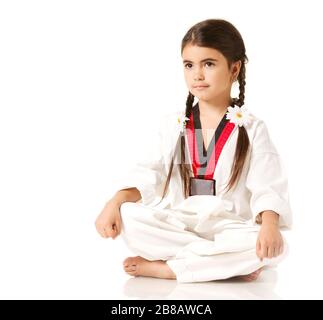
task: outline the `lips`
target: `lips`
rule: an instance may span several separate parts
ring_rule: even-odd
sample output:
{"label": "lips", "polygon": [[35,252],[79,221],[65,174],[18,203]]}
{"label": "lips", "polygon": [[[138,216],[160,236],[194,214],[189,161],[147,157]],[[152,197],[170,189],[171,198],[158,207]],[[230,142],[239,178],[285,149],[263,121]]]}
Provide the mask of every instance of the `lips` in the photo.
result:
{"label": "lips", "polygon": [[202,85],[196,85],[192,87],[194,88],[204,88],[209,86],[210,85],[206,85],[200,84]]}

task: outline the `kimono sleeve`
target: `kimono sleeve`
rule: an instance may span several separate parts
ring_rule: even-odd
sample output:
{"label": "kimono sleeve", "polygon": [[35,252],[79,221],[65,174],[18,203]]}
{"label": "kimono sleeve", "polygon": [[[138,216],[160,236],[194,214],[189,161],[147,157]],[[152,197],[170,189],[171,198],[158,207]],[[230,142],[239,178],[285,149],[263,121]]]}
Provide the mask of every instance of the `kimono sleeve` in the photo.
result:
{"label": "kimono sleeve", "polygon": [[161,119],[158,124],[155,132],[149,132],[146,140],[142,142],[143,150],[137,157],[137,160],[129,166],[121,176],[117,183],[116,188],[117,191],[124,189],[136,187],[140,192],[141,198],[138,202],[146,205],[151,204],[162,195],[163,185],[167,178],[165,162],[163,156],[163,131],[163,122]]}
{"label": "kimono sleeve", "polygon": [[253,216],[253,220],[258,223],[262,221],[258,215],[259,213],[266,210],[271,210],[279,214],[279,223],[280,227],[284,227],[291,228],[292,224],[292,213],[289,201],[288,181],[282,160],[270,138],[266,124],[261,120],[260,120],[255,133],[251,148],[250,164],[246,180],[246,187],[251,192],[250,205]]}

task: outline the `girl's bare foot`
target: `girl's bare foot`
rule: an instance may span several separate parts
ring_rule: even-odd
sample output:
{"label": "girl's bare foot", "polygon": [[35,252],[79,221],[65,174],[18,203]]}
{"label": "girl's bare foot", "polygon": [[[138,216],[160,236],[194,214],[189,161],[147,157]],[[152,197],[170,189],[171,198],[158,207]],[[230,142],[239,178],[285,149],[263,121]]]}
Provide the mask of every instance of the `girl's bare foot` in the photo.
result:
{"label": "girl's bare foot", "polygon": [[233,278],[246,281],[253,281],[257,279],[263,268],[262,267],[257,270],[251,273],[246,275],[242,275],[234,277]]}
{"label": "girl's bare foot", "polygon": [[165,261],[162,260],[150,261],[140,256],[134,257],[129,257],[124,260],[123,264],[125,272],[133,276],[140,276],[153,277],[167,279],[176,279],[176,275],[174,273],[170,268]]}

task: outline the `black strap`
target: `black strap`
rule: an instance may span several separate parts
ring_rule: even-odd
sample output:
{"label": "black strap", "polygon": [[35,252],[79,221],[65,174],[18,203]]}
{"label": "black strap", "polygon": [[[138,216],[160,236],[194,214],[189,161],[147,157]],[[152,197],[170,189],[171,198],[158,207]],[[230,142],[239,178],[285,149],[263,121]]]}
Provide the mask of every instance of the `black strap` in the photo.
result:
{"label": "black strap", "polygon": [[226,124],[229,120],[226,117],[226,112],[224,115],[214,133],[211,141],[209,145],[207,151],[204,146],[200,117],[200,113],[198,101],[193,108],[194,128],[199,130],[194,130],[196,136],[200,166],[198,173],[198,177],[204,178],[208,164],[216,143],[220,136]]}

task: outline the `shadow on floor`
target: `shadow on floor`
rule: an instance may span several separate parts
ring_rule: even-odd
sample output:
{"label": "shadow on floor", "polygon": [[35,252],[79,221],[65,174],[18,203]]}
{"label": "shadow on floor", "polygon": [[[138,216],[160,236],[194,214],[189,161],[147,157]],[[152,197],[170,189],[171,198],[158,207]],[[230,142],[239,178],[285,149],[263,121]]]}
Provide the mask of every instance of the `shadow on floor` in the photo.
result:
{"label": "shadow on floor", "polygon": [[199,300],[210,299],[214,300],[237,299],[245,299],[249,300],[264,299],[282,299],[274,291],[277,280],[277,271],[272,267],[265,267],[256,281],[251,282],[247,282],[240,280],[223,280],[203,282],[187,283],[179,283],[175,280],[161,279],[141,276],[129,278],[124,285],[124,295],[132,299],[190,299]]}

